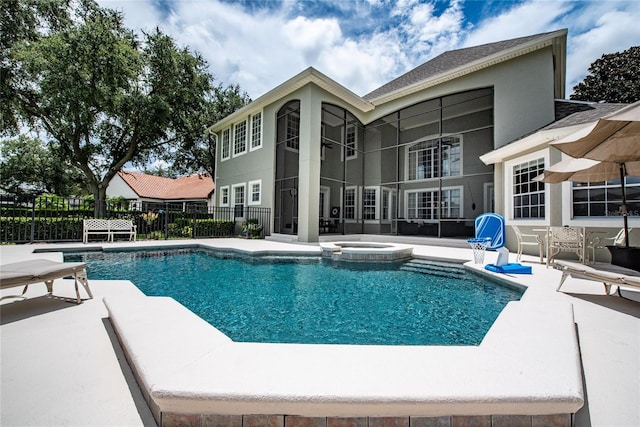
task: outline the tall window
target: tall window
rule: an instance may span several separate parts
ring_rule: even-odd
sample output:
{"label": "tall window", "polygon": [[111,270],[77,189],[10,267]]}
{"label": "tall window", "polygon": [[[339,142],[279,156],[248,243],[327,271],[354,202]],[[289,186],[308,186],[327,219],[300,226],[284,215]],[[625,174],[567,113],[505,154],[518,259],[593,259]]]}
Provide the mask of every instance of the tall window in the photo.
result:
{"label": "tall window", "polygon": [[355,125],[351,124],[346,126],[345,143],[345,155],[346,159],[350,159],[357,158],[357,129]]}
{"label": "tall window", "polygon": [[387,220],[391,218],[390,213],[390,198],[391,192],[387,189],[382,189],[381,194],[381,219],[383,220]]}
{"label": "tall window", "polygon": [[229,206],[229,188],[230,187],[226,186],[220,188],[220,206],[225,206],[223,207]]}
{"label": "tall window", "polygon": [[459,176],[461,173],[461,153],[460,149],[461,145],[461,138],[458,136],[450,136],[446,137],[425,140],[417,143],[408,148],[408,163],[409,161],[408,176],[408,180],[416,180],[452,176]]}
{"label": "tall window", "polygon": [[286,140],[286,147],[287,147],[293,150],[299,150],[299,138],[300,120],[299,113],[292,113],[287,116],[287,122],[286,133],[287,131]]}
{"label": "tall window", "polygon": [[262,113],[258,113],[253,115],[251,119],[251,144],[250,148],[253,150],[262,147]]}
{"label": "tall window", "polygon": [[544,171],[544,158],[539,158],[514,166],[513,169],[513,218],[545,218],[545,202],[544,183],[532,180],[532,179]]}
{"label": "tall window", "polygon": [[344,219],[356,219],[356,189],[352,187],[353,188],[346,188],[344,194]]}
{"label": "tall window", "polygon": [[222,160],[225,160],[230,158],[230,129],[225,129],[222,133],[221,143],[222,145],[221,152],[221,156]]}
{"label": "tall window", "polygon": [[362,215],[364,220],[376,220],[376,199],[377,189],[367,188],[363,190],[363,200]]}
{"label": "tall window", "polygon": [[441,214],[441,218],[458,218],[462,217],[461,212],[461,189],[447,189],[442,191]]}
{"label": "tall window", "polygon": [[234,216],[237,217],[244,217],[245,192],[245,184],[239,184],[232,187],[233,196]]}
{"label": "tall window", "polygon": [[249,182],[249,205],[259,205],[261,202],[261,182],[262,181],[258,180],[257,181],[253,181]]}
{"label": "tall window", "polygon": [[244,121],[234,125],[234,147],[233,154],[234,156],[245,153],[247,149],[247,125],[246,121]]}

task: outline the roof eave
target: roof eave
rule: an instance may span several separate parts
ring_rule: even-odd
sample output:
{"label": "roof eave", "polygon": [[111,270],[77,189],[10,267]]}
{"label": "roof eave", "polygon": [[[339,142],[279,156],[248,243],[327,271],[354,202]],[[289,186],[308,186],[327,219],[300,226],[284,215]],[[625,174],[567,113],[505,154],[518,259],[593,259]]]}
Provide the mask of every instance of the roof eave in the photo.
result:
{"label": "roof eave", "polygon": [[370,111],[374,109],[374,105],[323,74],[312,67],[310,67],[258,98],[247,105],[212,125],[206,129],[206,133],[212,133],[217,132],[229,126],[240,119],[262,110],[265,106],[285,97],[308,84],[312,83],[343,100],[350,105],[364,112]]}
{"label": "roof eave", "polygon": [[563,98],[565,89],[565,55],[567,30],[563,29],[542,36],[509,49],[504,50],[437,75],[369,100],[375,107],[394,100],[450,81],[495,65],[549,46],[553,46],[555,63],[554,77],[556,97]]}
{"label": "roof eave", "polygon": [[575,132],[589,124],[580,124],[559,128],[542,130],[538,131],[519,140],[514,141],[497,149],[491,151],[479,157],[479,158],[485,165],[489,165],[499,163],[537,149],[546,148],[549,144]]}

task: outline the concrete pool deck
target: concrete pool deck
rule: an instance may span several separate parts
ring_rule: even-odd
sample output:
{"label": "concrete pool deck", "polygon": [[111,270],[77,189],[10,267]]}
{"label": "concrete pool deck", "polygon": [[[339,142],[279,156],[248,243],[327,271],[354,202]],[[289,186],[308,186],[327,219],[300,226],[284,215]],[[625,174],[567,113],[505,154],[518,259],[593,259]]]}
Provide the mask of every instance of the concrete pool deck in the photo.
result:
{"label": "concrete pool deck", "polygon": [[[127,282],[93,281],[89,278],[95,298],[77,306],[60,297],[73,297],[72,282],[62,280],[56,281],[53,298],[46,297],[44,285],[31,285],[27,295],[29,302],[8,298],[2,300],[1,419],[1,425],[154,425],[154,420],[132,375],[111,325],[102,298],[132,301],[142,295]],[[529,287],[522,300],[551,305],[567,303],[572,305],[577,328],[584,372],[585,406],[577,412],[575,420],[577,426],[640,426],[640,303],[604,295],[603,286],[597,283],[569,278],[561,293],[555,292],[561,273],[532,262],[535,274],[516,278]],[[193,241],[200,244],[261,253],[286,252],[321,253],[318,246],[235,239]],[[32,254],[32,250],[78,247],[82,244],[0,246],[0,264],[33,257],[59,259],[59,253]],[[415,256],[463,261],[472,259],[471,249],[413,244]],[[123,243],[84,246],[125,247],[157,246],[166,242],[142,242],[135,244]],[[2,290],[2,296],[19,294],[20,288]],[[496,253],[488,253],[486,261],[491,262]],[[638,294],[628,293],[630,297],[638,299]],[[167,242],[180,245],[186,242]]]}

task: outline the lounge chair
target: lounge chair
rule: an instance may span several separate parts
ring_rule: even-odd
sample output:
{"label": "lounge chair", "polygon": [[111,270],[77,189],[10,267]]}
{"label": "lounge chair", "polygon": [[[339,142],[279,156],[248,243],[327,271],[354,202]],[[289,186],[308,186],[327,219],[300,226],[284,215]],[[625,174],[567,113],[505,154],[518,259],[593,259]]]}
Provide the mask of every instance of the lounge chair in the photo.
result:
{"label": "lounge chair", "polygon": [[26,292],[29,284],[44,282],[50,295],[53,291],[53,280],[69,276],[73,276],[75,283],[76,297],[76,301],[79,305],[82,301],[79,293],[78,282],[82,284],[90,298],[93,298],[86,275],[86,264],[81,262],[59,262],[43,259],[32,260],[0,265],[0,289],[24,285],[23,296]]}
{"label": "lounge chair", "polygon": [[603,283],[607,294],[611,294],[610,290],[612,285],[618,286],[618,294],[620,294],[620,286],[625,287],[631,287],[640,289],[640,272],[610,264],[603,264],[596,267],[574,262],[561,260],[555,260],[553,267],[562,271],[562,276],[559,284],[556,290],[559,291],[566,279],[570,276],[576,278],[598,281]]}

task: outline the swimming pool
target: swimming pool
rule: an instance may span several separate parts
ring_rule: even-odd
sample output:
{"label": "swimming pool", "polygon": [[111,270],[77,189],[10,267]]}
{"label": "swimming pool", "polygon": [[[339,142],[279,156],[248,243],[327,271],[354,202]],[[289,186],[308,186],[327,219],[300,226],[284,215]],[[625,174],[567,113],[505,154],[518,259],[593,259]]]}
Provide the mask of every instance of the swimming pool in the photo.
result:
{"label": "swimming pool", "polygon": [[408,270],[406,263],[390,263],[386,264],[333,262],[314,257],[254,257],[200,249],[111,252],[91,252],[65,255],[65,261],[87,261],[89,279],[129,279],[148,296],[171,296],[235,341],[248,342],[404,345],[478,345],[507,302],[520,299],[521,291],[499,285],[452,265],[449,271],[438,276]]}

